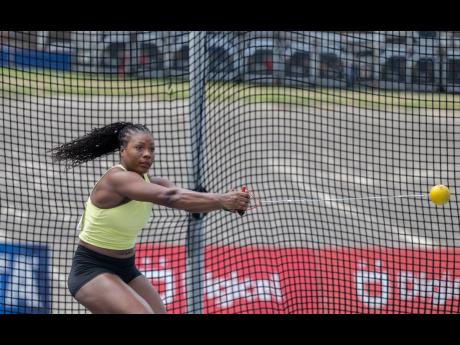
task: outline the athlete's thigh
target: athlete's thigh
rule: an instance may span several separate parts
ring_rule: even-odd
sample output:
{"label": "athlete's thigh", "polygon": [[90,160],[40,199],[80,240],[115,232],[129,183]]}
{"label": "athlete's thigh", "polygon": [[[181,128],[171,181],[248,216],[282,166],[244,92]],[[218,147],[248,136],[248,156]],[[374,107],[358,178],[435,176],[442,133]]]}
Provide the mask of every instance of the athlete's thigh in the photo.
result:
{"label": "athlete's thigh", "polygon": [[81,287],[76,294],[75,298],[88,309],[93,313],[115,313],[119,314],[130,313],[138,314],[153,313],[152,309],[147,302],[117,276],[110,273],[104,273],[97,276]]}
{"label": "athlete's thigh", "polygon": [[133,279],[128,285],[140,295],[144,300],[148,302],[148,303],[155,313],[161,314],[162,313],[166,313],[165,307],[159,294],[155,289],[150,282],[144,275],[140,275]]}

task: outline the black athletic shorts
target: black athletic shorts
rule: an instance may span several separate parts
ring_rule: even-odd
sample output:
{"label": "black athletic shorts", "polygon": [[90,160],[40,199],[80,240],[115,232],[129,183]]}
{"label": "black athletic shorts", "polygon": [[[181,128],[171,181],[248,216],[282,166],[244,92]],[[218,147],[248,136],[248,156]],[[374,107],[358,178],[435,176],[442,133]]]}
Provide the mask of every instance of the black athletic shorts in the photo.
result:
{"label": "black athletic shorts", "polygon": [[85,284],[98,275],[104,273],[111,273],[117,275],[127,284],[142,273],[135,267],[135,256],[125,259],[115,258],[98,253],[78,244],[78,246],[74,255],[71,270],[68,279],[68,289],[74,298],[79,289]]}

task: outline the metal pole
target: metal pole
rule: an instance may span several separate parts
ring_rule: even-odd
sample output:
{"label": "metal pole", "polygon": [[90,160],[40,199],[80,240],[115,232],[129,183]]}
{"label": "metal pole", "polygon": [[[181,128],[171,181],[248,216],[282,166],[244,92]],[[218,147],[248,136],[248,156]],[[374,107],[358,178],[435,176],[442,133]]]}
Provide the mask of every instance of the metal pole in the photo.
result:
{"label": "metal pole", "polygon": [[[192,185],[190,189],[201,192],[204,191],[202,177],[204,159],[205,105],[205,77],[207,60],[206,55],[206,32],[199,32],[193,31],[189,33],[189,48],[190,98],[191,144],[191,156],[192,160],[190,168],[190,172],[192,176]],[[203,292],[204,262],[203,243],[204,239],[203,232],[203,220],[204,214],[191,214],[189,220],[186,248],[186,273],[187,313],[192,314],[201,314],[203,311]]]}

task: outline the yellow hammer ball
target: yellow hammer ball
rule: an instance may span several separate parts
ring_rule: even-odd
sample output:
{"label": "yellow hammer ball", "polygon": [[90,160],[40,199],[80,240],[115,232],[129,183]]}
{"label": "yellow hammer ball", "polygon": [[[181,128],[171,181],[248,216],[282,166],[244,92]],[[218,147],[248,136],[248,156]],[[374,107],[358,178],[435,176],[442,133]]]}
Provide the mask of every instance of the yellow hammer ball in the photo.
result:
{"label": "yellow hammer ball", "polygon": [[450,195],[449,188],[443,185],[436,185],[431,188],[429,195],[430,199],[433,203],[437,205],[441,205],[445,204],[449,201]]}

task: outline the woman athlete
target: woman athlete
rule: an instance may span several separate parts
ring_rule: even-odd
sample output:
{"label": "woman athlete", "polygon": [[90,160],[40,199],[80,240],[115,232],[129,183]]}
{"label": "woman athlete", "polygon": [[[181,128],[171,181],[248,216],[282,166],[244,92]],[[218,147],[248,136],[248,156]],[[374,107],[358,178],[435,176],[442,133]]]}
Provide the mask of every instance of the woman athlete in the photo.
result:
{"label": "woman athlete", "polygon": [[135,265],[135,246],[137,235],[150,219],[153,203],[194,213],[204,213],[216,210],[239,211],[247,210],[250,197],[248,193],[232,191],[224,194],[195,192],[178,187],[166,179],[157,177],[149,177],[147,173],[153,162],[155,148],[152,134],[145,126],[124,122],[117,122],[92,131],[84,136],[51,150],[54,161],[68,161],[72,167],[119,150],[120,163],[109,169],[95,185],[88,199],[80,221],[79,243],[74,255],[71,269],[68,279],[68,288],[73,297],[92,313],[165,313],[165,308],[158,293]]}

